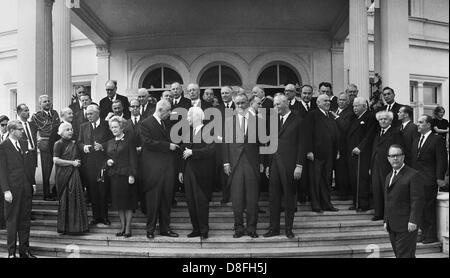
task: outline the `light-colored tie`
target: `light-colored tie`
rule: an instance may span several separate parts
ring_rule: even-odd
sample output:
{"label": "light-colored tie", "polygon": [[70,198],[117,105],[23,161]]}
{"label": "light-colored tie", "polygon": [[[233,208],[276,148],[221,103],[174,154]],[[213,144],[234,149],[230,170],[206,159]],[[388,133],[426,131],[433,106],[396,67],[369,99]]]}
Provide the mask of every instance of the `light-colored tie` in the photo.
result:
{"label": "light-colored tie", "polygon": [[394,169],[393,174],[390,180],[389,186],[391,186],[393,181],[393,180],[397,174],[397,170],[395,170]]}
{"label": "light-colored tie", "polygon": [[17,150],[20,154],[22,154],[22,150],[19,145],[17,140],[15,143]]}

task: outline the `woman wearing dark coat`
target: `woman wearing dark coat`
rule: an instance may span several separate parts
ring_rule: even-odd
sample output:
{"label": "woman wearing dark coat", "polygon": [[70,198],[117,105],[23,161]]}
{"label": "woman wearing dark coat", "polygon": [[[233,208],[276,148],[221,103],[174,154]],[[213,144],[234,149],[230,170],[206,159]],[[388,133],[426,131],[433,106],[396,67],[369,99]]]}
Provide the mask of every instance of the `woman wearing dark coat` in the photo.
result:
{"label": "woman wearing dark coat", "polygon": [[72,127],[70,123],[62,123],[59,127],[58,134],[62,138],[54,144],[54,155],[53,160],[55,164],[55,179],[59,202],[58,216],[57,221],[57,229],[58,233],[67,234],[75,234],[84,233],[89,231],[88,225],[87,210],[86,203],[84,198],[83,189],[80,177],[79,168],[81,165],[80,156],[76,144],[72,139],[73,131]]}
{"label": "woman wearing dark coat", "polygon": [[106,143],[107,166],[107,173],[110,178],[111,188],[112,207],[118,210],[122,230],[115,235],[118,236],[131,237],[131,224],[133,212],[137,207],[137,188],[135,185],[135,178],[137,174],[137,155],[136,148],[131,137],[125,137],[124,130],[127,121],[114,115],[109,121],[110,129],[115,138],[111,139]]}
{"label": "woman wearing dark coat", "polygon": [[202,137],[204,114],[200,107],[191,107],[188,112],[188,121],[191,126],[190,131],[190,138],[189,142],[185,142],[180,146],[183,153],[183,159],[182,168],[179,172],[179,178],[180,182],[185,184],[185,193],[189,212],[193,230],[187,237],[200,237],[207,240],[209,228],[208,226],[209,208],[209,201],[211,197],[213,186],[213,176],[215,168],[214,143],[206,144]]}

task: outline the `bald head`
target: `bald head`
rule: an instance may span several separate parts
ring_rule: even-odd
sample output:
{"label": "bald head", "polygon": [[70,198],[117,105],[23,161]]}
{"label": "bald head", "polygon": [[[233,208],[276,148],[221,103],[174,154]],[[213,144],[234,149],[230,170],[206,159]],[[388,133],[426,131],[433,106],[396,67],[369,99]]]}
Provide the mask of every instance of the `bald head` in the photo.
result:
{"label": "bald head", "polygon": [[105,89],[109,98],[113,98],[115,96],[117,88],[117,82],[113,80],[108,80],[105,84]]}

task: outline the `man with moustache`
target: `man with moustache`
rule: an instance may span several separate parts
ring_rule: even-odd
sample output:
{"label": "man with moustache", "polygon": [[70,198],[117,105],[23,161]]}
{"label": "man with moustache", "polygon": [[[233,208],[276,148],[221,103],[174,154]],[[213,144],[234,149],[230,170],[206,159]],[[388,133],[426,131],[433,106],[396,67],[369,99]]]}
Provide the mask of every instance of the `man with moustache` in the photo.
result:
{"label": "man with moustache", "polygon": [[56,141],[58,128],[59,128],[60,120],[57,112],[51,108],[51,101],[47,95],[41,95],[39,98],[39,102],[42,110],[37,112],[32,116],[32,120],[37,127],[38,131],[37,142],[37,146],[40,152],[42,173],[43,184],[44,200],[51,201],[55,200],[56,194],[56,187],[54,186],[50,193],[50,178],[53,166],[53,148]]}

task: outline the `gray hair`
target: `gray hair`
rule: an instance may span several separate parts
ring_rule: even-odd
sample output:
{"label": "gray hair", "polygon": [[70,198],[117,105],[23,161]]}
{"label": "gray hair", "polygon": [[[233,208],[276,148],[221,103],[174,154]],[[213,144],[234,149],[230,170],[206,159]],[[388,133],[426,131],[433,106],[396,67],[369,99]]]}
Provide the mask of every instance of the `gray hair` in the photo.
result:
{"label": "gray hair", "polygon": [[112,123],[117,122],[119,125],[121,129],[125,129],[124,128],[126,124],[126,120],[118,116],[114,116],[110,118],[108,122],[108,123],[110,127]]}
{"label": "gray hair", "polygon": [[41,95],[39,97],[39,103],[41,103],[42,99],[46,98],[49,99],[49,96],[45,94]]}
{"label": "gray hair", "polygon": [[163,109],[167,108],[171,108],[171,106],[170,102],[164,99],[163,99],[159,101],[158,101],[156,105],[156,111],[161,111]]}
{"label": "gray hair", "polygon": [[367,109],[367,100],[361,97],[356,97],[353,102],[354,103],[360,104],[366,107]]}
{"label": "gray hair", "polygon": [[58,135],[61,136],[64,130],[68,127],[72,128],[72,125],[70,123],[64,122],[60,124],[58,128]]}
{"label": "gray hair", "polygon": [[193,119],[194,117],[195,116],[199,116],[202,122],[204,120],[205,116],[203,110],[199,107],[191,107],[190,109],[189,107],[188,114],[187,112],[188,118],[190,114]]}
{"label": "gray hair", "polygon": [[377,112],[375,116],[377,120],[378,122],[382,116],[386,116],[392,121],[394,117],[393,113],[390,111],[381,111]]}
{"label": "gray hair", "polygon": [[281,93],[277,93],[274,98],[274,100],[277,99],[281,99],[282,102],[288,102],[287,96]]}
{"label": "gray hair", "polygon": [[65,115],[67,114],[65,113],[72,112],[73,112],[71,108],[69,107],[66,107],[62,108],[60,112],[60,116],[63,117]]}
{"label": "gray hair", "polygon": [[7,127],[8,132],[11,133],[12,131],[17,129],[22,126],[22,125],[21,121],[17,120],[12,120],[8,122]]}
{"label": "gray hair", "polygon": [[92,110],[98,113],[100,113],[100,109],[99,109],[98,105],[92,104],[90,105],[85,109],[88,110]]}
{"label": "gray hair", "polygon": [[139,88],[138,91],[138,93],[136,94],[140,95],[144,94],[148,95],[148,92],[146,88]]}

